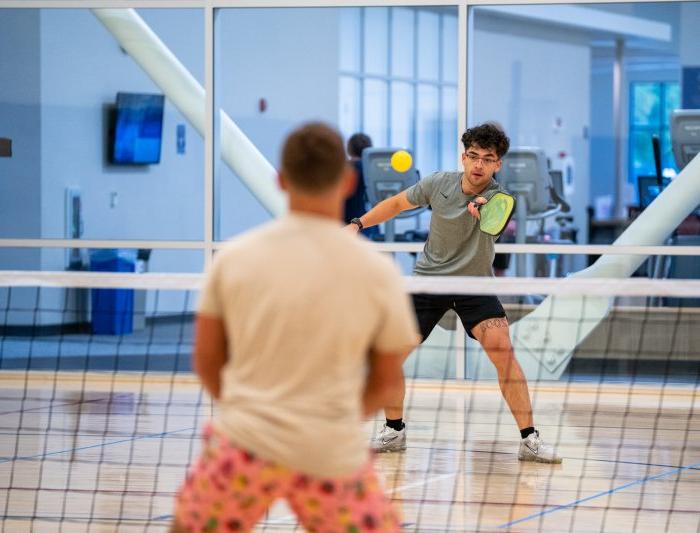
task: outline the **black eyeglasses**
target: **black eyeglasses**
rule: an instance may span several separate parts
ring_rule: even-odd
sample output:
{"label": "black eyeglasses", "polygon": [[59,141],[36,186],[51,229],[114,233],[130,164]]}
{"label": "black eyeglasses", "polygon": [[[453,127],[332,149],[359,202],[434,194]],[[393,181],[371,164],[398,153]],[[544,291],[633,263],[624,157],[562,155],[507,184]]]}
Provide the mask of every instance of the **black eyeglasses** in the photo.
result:
{"label": "black eyeglasses", "polygon": [[477,163],[478,161],[482,162],[484,166],[490,166],[496,164],[498,161],[498,159],[491,157],[487,156],[483,157],[473,152],[469,152],[465,154],[469,160],[473,163]]}

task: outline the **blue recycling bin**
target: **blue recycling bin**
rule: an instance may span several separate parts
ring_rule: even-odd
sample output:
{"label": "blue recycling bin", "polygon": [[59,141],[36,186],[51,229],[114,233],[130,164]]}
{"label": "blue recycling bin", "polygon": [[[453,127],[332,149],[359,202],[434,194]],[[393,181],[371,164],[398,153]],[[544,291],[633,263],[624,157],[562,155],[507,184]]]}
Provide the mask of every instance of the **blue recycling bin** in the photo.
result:
{"label": "blue recycling bin", "polygon": [[[91,321],[93,334],[120,335],[133,333],[134,289],[91,289]],[[96,249],[90,251],[90,271],[99,272],[135,272],[137,250],[106,249]]]}

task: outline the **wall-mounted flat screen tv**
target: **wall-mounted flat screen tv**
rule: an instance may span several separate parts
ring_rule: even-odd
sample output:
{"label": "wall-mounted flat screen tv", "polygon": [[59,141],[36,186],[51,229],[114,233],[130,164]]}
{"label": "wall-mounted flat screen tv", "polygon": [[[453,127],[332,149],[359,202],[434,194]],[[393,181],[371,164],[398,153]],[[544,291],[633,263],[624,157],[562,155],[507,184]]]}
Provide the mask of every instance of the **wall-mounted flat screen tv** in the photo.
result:
{"label": "wall-mounted flat screen tv", "polygon": [[117,95],[114,122],[114,139],[112,147],[112,163],[140,165],[159,163],[161,150],[162,130],[164,99],[164,95],[119,92]]}

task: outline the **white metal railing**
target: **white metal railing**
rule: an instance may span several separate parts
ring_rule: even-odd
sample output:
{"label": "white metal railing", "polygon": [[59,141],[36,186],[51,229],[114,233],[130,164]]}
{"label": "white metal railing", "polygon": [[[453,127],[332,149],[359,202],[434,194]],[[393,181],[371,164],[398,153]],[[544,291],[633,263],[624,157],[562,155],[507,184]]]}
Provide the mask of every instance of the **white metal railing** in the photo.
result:
{"label": "white metal railing", "polygon": [[[616,296],[641,297],[659,296],[689,297],[700,294],[700,280],[629,278],[542,278],[427,276],[403,276],[404,285],[410,293],[461,294],[528,295],[532,294],[597,296],[609,297]],[[0,271],[0,287],[53,287],[76,288],[113,288],[179,290],[199,290],[204,277],[203,273],[142,273],[92,272],[5,271]]]}
{"label": "white metal railing", "polygon": [[[495,247],[496,253],[576,255],[636,255],[659,256],[700,256],[700,246],[648,246],[584,244],[508,244],[496,243]],[[207,250],[210,246],[204,241],[122,240],[56,239],[0,239],[0,248],[115,248],[136,249],[143,248],[158,249]],[[423,251],[424,243],[390,242],[377,242],[372,244],[378,251],[392,253],[417,253]],[[220,241],[212,244],[213,249],[220,249],[226,245],[226,241]]]}

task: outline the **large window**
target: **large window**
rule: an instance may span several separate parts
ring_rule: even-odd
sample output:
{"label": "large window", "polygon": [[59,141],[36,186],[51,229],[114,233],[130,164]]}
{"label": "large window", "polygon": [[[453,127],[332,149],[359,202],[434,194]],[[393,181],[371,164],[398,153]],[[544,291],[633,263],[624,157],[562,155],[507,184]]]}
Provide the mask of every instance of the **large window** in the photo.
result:
{"label": "large window", "polygon": [[[0,136],[12,140],[12,155],[0,158],[0,239],[189,241],[198,243],[204,239],[204,144],[200,124],[192,123],[189,118],[202,115],[206,100],[197,90],[181,89],[184,77],[204,87],[204,11],[200,9],[158,9],[114,10],[48,9],[0,9]],[[3,248],[0,252],[1,267],[58,270],[86,267],[85,248],[81,254],[30,248]],[[180,271],[200,270],[202,253],[178,254],[173,266]],[[164,268],[162,258],[170,256],[159,250],[152,257],[151,268]],[[128,153],[138,155],[145,145],[154,148],[147,158],[117,157]],[[153,61],[153,51],[161,52],[171,60]],[[125,26],[134,31],[124,38]]]}
{"label": "large window", "polygon": [[[500,123],[511,139],[511,147],[541,148],[554,175],[560,176],[580,243],[587,241],[587,205],[623,207],[633,201],[637,176],[655,173],[651,135],[660,135],[664,172],[675,172],[668,127],[669,111],[680,106],[679,81],[682,70],[697,63],[699,2],[633,2],[560,5],[489,3],[442,5],[398,4],[358,7],[351,2],[319,3],[253,2],[179,2],[145,0],[113,3],[116,8],[103,11],[104,1],[48,0],[28,3],[0,0],[0,137],[11,140],[12,154],[0,156],[0,263],[5,267],[61,270],[77,263],[63,247],[107,246],[118,240],[127,248],[198,249],[196,260],[185,264],[179,255],[175,267],[188,272],[208,262],[217,243],[266,222],[285,209],[275,182],[281,144],[290,130],[304,121],[321,120],[338,127],[345,136],[361,130],[373,137],[375,146],[409,148],[423,177],[437,170],[459,170],[459,125],[471,126],[488,120]],[[120,94],[164,96],[158,163],[124,164],[112,160],[115,108]],[[425,227],[430,212],[396,222],[398,231]],[[617,94],[612,73],[619,73],[623,94]],[[44,253],[41,240],[61,253]],[[156,251],[150,266],[160,263],[161,253]],[[469,17],[459,29],[458,12]]]}
{"label": "large window", "polygon": [[288,133],[303,122],[319,120],[334,125],[338,122],[338,94],[346,94],[349,101],[357,96],[353,87],[340,87],[338,82],[339,40],[339,10],[332,8],[226,8],[217,10],[214,29],[215,45],[215,108],[222,113],[215,116],[216,138],[214,212],[214,234],[216,239],[223,240],[266,222],[284,211],[285,200],[276,183],[276,169],[279,165],[280,150]]}
{"label": "large window", "polygon": [[[215,123],[221,139],[215,143],[214,235],[217,240],[223,240],[268,220],[281,201],[274,181],[281,145],[290,130],[304,121],[321,120],[337,126],[346,138],[356,132],[368,133],[376,147],[406,147],[413,152],[415,164],[423,176],[438,170],[456,169],[458,164],[457,99],[457,11],[456,7],[442,8],[387,7],[349,8],[226,8],[217,10],[214,29],[215,43],[215,107],[227,115],[216,115]],[[410,230],[416,219],[404,221]],[[257,154],[249,147],[248,140],[257,150]]]}
{"label": "large window", "polygon": [[454,169],[457,165],[457,42],[457,13],[455,8],[430,8],[380,7],[343,9],[341,15],[339,126],[345,136],[361,130],[371,137],[375,146],[390,146],[412,149],[416,164],[423,176],[440,169]]}
{"label": "large window", "polygon": [[680,107],[680,88],[677,82],[632,82],[630,86],[630,141],[629,158],[630,178],[634,185],[640,175],[656,175],[652,138],[656,135],[660,141],[661,163],[662,172],[666,175],[675,175],[677,169],[673,155],[670,134],[670,116],[672,111]]}
{"label": "large window", "polygon": [[[154,9],[124,10],[120,19],[115,12],[85,9],[5,9],[0,11],[0,136],[11,138],[15,147],[13,156],[2,161],[3,188],[0,197],[0,215],[0,238],[201,240],[203,236],[203,140],[197,129],[182,112],[184,99],[173,98],[181,87],[175,74],[184,71],[202,86],[204,79],[203,11],[196,9]],[[147,145],[155,148],[148,159],[120,157],[120,148],[131,151]],[[140,29],[132,41],[144,40],[140,46],[125,43],[119,31],[128,24]],[[155,64],[143,50],[151,48],[172,54],[176,59]],[[193,95],[189,106],[197,110],[204,110],[204,99]]]}

